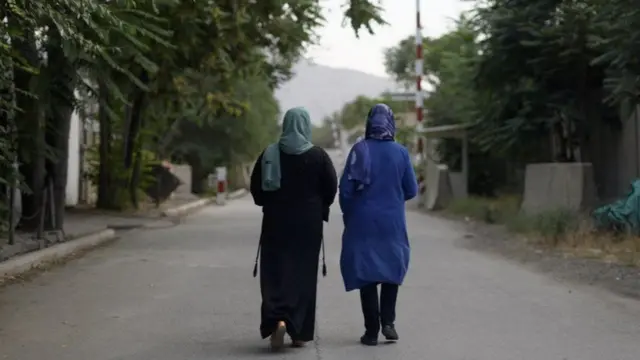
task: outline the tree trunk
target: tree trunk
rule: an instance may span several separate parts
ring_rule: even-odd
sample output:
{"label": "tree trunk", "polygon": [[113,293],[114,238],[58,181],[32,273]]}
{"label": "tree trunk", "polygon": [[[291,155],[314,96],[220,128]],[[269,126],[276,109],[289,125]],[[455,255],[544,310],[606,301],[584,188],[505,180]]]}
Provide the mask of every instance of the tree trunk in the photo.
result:
{"label": "tree trunk", "polygon": [[[142,144],[142,139],[140,135],[140,131],[143,125],[143,120],[142,115],[146,97],[146,92],[137,88],[134,92],[135,96],[132,105],[128,122],[128,128],[126,129],[124,159],[125,169],[131,169],[131,177],[129,183],[129,192],[132,205],[137,209],[139,208],[138,191],[142,162],[141,156]],[[143,71],[139,78],[142,83],[147,84],[149,79],[147,71]]]}
{"label": "tree trunk", "polygon": [[[128,114],[125,125],[124,148],[124,159],[125,169],[129,169],[134,161],[134,154],[136,150],[136,145],[135,143],[139,135],[142,123],[142,111],[144,107],[146,92],[136,88],[133,92],[134,95],[131,108]],[[139,78],[142,83],[146,84],[149,80],[147,72],[143,71]]]}
{"label": "tree trunk", "polygon": [[60,47],[61,38],[56,28],[52,26],[48,32],[50,45],[47,47],[48,69],[51,81],[51,85],[49,97],[53,111],[47,114],[46,138],[47,144],[54,150],[54,158],[47,159],[47,170],[49,178],[52,183],[53,193],[52,200],[54,213],[49,215],[47,223],[55,230],[62,230],[64,225],[67,177],[68,173],[69,141],[71,118],[74,111],[75,96],[74,92],[77,80],[77,74],[76,70],[66,57]]}
{"label": "tree trunk", "polygon": [[203,166],[202,162],[197,154],[193,154],[187,157],[188,162],[191,167],[191,193],[197,195],[203,195],[206,191],[206,187],[205,180],[208,174],[206,172]]}
{"label": "tree trunk", "polygon": [[[16,92],[16,106],[23,110],[16,113],[16,124],[18,128],[18,142],[20,169],[25,184],[29,190],[22,192],[22,212],[20,228],[26,231],[36,231],[39,225],[39,216],[41,208],[45,175],[44,129],[42,124],[43,120],[39,100],[24,93],[33,93],[36,76],[15,66],[14,71],[14,81]],[[36,67],[39,61],[34,32],[27,30],[19,37],[14,37],[11,41],[14,51],[22,57],[28,65]],[[13,17],[9,17],[9,21],[13,21]]]}
{"label": "tree trunk", "polygon": [[568,162],[567,149],[568,143],[565,134],[563,123],[563,119],[557,121],[554,125],[554,132],[556,140],[554,152],[554,158],[556,162]]}
{"label": "tree trunk", "polygon": [[135,209],[139,209],[138,189],[139,189],[142,172],[142,153],[143,143],[141,138],[136,143],[136,150],[134,156],[134,163],[133,161],[131,180],[129,188],[130,198],[132,205]]}
{"label": "tree trunk", "polygon": [[113,176],[111,172],[111,154],[112,126],[111,119],[108,113],[107,107],[110,101],[107,87],[101,79],[98,79],[99,93],[99,112],[98,116],[99,120],[99,173],[98,186],[97,207],[103,209],[117,209],[115,189],[113,189]]}
{"label": "tree trunk", "polygon": [[[15,157],[15,92],[13,86],[13,69],[12,62],[5,61],[0,64],[0,99],[6,106],[6,110],[0,113],[0,147],[0,154],[3,158],[0,162],[0,182],[6,181],[7,183],[0,183],[0,236],[4,238],[6,228],[10,234],[12,234],[13,216],[13,204],[11,194],[13,193],[10,185],[5,185],[11,181],[12,183],[15,177],[12,161]],[[0,1],[0,18],[5,18],[6,14],[5,9],[7,4],[3,1]]]}

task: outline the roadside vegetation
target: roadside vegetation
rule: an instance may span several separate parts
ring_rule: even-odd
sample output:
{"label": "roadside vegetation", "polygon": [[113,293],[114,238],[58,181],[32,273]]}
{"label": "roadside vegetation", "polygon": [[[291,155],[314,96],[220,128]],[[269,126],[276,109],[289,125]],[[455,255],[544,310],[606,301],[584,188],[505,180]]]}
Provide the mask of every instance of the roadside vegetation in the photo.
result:
{"label": "roadside vegetation", "polygon": [[[425,102],[425,126],[469,124],[469,198],[455,200],[447,206],[447,213],[489,224],[499,224],[511,231],[514,239],[523,238],[537,245],[565,250],[577,254],[630,264],[640,265],[640,239],[624,232],[595,231],[589,208],[580,213],[563,209],[527,215],[520,211],[526,165],[536,163],[591,163],[599,199],[605,203],[624,197],[629,185],[640,173],[621,172],[622,158],[635,158],[636,153],[621,154],[618,146],[629,132],[624,129],[638,112],[640,87],[640,46],[633,40],[640,36],[640,12],[635,2],[624,0],[605,1],[599,0],[535,0],[525,1],[488,0],[474,2],[474,8],[459,17],[450,31],[440,36],[423,38],[424,72],[428,90]],[[385,52],[385,65],[388,74],[410,90],[415,86],[415,48],[413,36],[409,36]],[[452,169],[461,169],[461,145],[458,139],[442,139],[437,146],[438,161]],[[613,185],[612,178],[624,180]]]}
{"label": "roadside vegetation", "polygon": [[[232,182],[235,169],[254,159],[259,151],[277,135],[280,110],[273,91],[292,76],[292,66],[301,58],[307,46],[317,40],[316,32],[323,24],[323,4],[318,1],[266,1],[120,0],[110,1],[86,0],[0,0],[0,240],[17,228],[27,233],[45,230],[61,230],[64,226],[65,189],[67,184],[68,143],[73,116],[81,118],[82,130],[94,139],[87,144],[86,159],[90,166],[85,175],[96,189],[98,209],[119,210],[144,207],[154,167],[166,161],[191,165],[192,171],[192,193],[207,194],[206,179],[216,166],[228,166]],[[384,24],[381,7],[374,0],[345,0],[344,14],[346,22],[356,33],[373,30],[376,25]],[[20,200],[21,208],[15,212],[16,197]]]}
{"label": "roadside vegetation", "polygon": [[501,225],[512,234],[513,241],[524,241],[533,246],[546,249],[555,249],[586,258],[593,258],[629,266],[640,266],[640,238],[631,234],[617,234],[599,231],[595,228],[589,214],[582,214],[572,211],[561,209],[530,215],[525,214],[520,211],[520,198],[516,196],[499,196],[494,198],[480,197],[472,197],[465,199],[455,199],[443,212],[466,221],[473,221],[491,225]]}

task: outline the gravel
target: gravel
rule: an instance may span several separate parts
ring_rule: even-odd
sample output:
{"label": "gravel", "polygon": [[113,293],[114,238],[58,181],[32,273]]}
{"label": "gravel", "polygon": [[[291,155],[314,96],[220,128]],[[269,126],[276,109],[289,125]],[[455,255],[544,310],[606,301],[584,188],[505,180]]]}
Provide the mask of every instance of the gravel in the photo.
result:
{"label": "gravel", "polygon": [[468,233],[464,239],[460,240],[459,245],[469,249],[486,252],[501,256],[524,265],[536,271],[544,273],[559,281],[573,282],[605,288],[618,294],[627,297],[640,300],[640,268],[611,263],[596,259],[590,259],[577,257],[558,250],[545,248],[527,243],[523,237],[511,233],[501,226],[484,224],[479,222],[466,222]]}

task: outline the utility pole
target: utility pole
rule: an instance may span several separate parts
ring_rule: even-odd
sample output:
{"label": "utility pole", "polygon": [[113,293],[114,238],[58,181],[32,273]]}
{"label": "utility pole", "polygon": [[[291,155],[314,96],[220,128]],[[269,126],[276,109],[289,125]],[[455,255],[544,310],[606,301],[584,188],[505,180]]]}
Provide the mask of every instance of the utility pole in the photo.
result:
{"label": "utility pole", "polygon": [[348,155],[348,149],[347,144],[348,140],[346,132],[344,128],[338,122],[336,118],[332,118],[330,123],[331,125],[334,142],[334,147],[340,151],[340,156],[343,162],[345,162]]}
{"label": "utility pole", "polygon": [[[425,155],[425,140],[423,136],[423,93],[422,89],[423,69],[423,50],[422,31],[420,10],[421,6],[421,0],[416,0],[416,32],[415,36],[416,50],[415,69],[416,83],[415,102],[417,126],[416,127],[417,133],[416,156],[416,160],[419,165],[426,165],[427,159]],[[418,206],[420,207],[425,199],[423,195],[426,191],[426,166],[417,176],[420,196]]]}
{"label": "utility pole", "polygon": [[418,134],[417,139],[417,150],[418,154],[422,154],[424,145],[422,137],[420,134],[423,127],[423,94],[422,89],[423,67],[423,55],[422,32],[420,10],[421,4],[421,0],[416,0],[416,29],[415,40],[416,48],[415,71],[416,81],[415,104]]}

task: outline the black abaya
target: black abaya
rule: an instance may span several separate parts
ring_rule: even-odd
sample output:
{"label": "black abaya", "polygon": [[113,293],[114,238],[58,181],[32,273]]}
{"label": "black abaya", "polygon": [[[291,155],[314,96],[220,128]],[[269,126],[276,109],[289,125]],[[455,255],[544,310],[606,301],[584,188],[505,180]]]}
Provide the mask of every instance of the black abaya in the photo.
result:
{"label": "black abaya", "polygon": [[261,161],[262,155],[258,158],[251,177],[251,192],[256,205],[263,207],[262,230],[260,240],[262,248],[260,258],[260,282],[262,298],[260,333],[263,338],[269,337],[276,328],[279,321],[284,321],[287,326],[287,332],[295,341],[312,341],[314,336],[319,254],[323,235],[323,220],[328,221],[328,209],[333,202],[337,191],[337,178],[335,169],[327,153],[319,147],[315,147],[300,155],[280,153],[281,171],[281,185],[278,191],[263,191],[261,186],[262,176]]}

